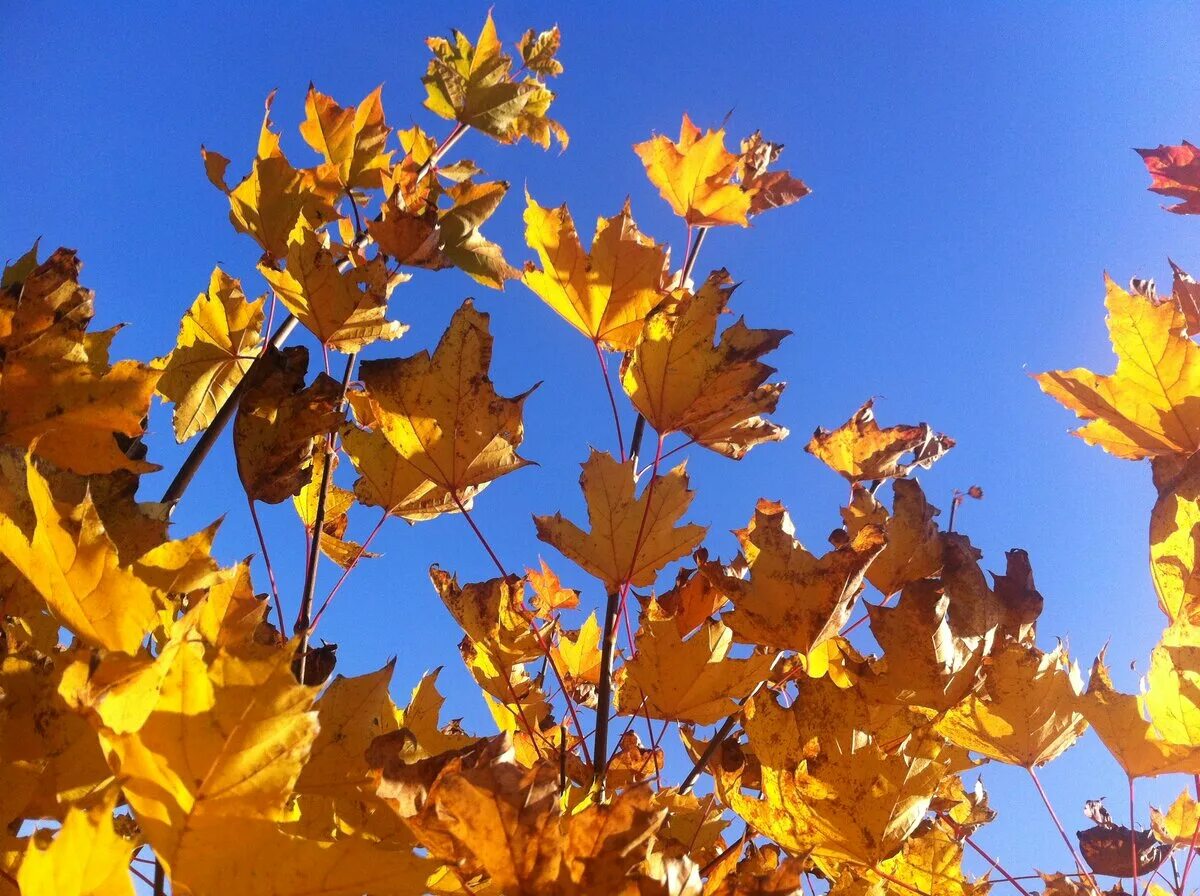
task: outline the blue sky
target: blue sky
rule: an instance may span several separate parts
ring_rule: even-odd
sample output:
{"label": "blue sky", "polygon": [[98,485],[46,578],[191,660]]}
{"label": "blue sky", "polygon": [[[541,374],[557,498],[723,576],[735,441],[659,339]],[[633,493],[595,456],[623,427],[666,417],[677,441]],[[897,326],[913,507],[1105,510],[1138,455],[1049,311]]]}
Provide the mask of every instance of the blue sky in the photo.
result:
{"label": "blue sky", "polygon": [[[771,359],[789,385],[777,416],[794,436],[736,463],[693,450],[688,461],[697,495],[690,519],[711,526],[711,549],[727,556],[760,495],[785,501],[806,544],[818,549],[837,520],[846,486],[801,449],[813,427],[840,423],[872,395],[883,423],[929,421],[959,446],[921,480],[933,502],[947,508],[951,490],[979,484],[987,497],[962,509],[961,524],[997,571],[1007,548],[1026,547],[1047,605],[1040,627],[1044,646],[1063,634],[1085,669],[1105,641],[1118,685],[1134,690],[1161,623],[1147,569],[1146,527],[1153,494],[1147,467],[1113,459],[1067,435],[1071,416],[1039,392],[1027,374],[1056,367],[1112,368],[1103,322],[1102,275],[1169,277],[1168,254],[1187,269],[1200,268],[1200,223],[1163,213],[1132,147],[1200,137],[1200,63],[1194,51],[1200,11],[1190,4],[871,4],[495,3],[502,38],[558,22],[565,36],[554,113],[572,135],[568,152],[500,147],[473,133],[455,151],[515,186],[488,230],[514,264],[532,256],[521,239],[522,185],[544,205],[568,201],[582,230],[630,197],[641,228],[682,251],[684,229],[646,180],[630,146],[656,131],[675,135],[683,112],[712,127],[729,114],[734,137],[758,128],[787,147],[783,161],[815,191],[797,206],[764,215],[748,230],[726,228],[709,235],[698,270],[725,265],[742,284],[733,303],[751,324],[795,331]],[[280,88],[274,116],[293,158],[308,158],[296,128],[308,82],[350,104],[382,81],[389,123],[445,133],[449,126],[421,109],[425,35],[478,30],[488,6],[482,3],[344,5],[304,2],[265,14],[257,4],[17,7],[6,14],[0,188],[9,209],[0,222],[0,257],[16,257],[35,239],[79,249],[102,325],[127,321],[116,355],[147,358],[170,350],[180,317],[218,262],[256,295],[267,289],[253,269],[259,249],[228,226],[225,200],[203,177],[200,143],[234,158],[230,173],[246,171],[267,91]],[[525,454],[541,464],[496,482],[478,501],[477,520],[509,567],[533,566],[542,554],[594,605],[603,598],[596,585],[535,539],[529,512],[584,514],[576,479],[589,444],[612,448],[611,423],[590,347],[518,283],[492,293],[451,272],[418,276],[395,293],[393,314],[413,327],[391,354],[432,346],[462,298],[472,294],[491,316],[497,341],[494,380],[505,395],[545,380],[527,405]],[[339,671],[356,675],[399,653],[393,693],[401,700],[424,671],[444,664],[450,714],[483,724],[485,711],[456,659],[457,632],[429,584],[425,569],[434,561],[472,581],[492,575],[490,562],[457,516],[414,527],[391,521],[376,544],[387,556],[358,570],[319,633],[340,645]],[[1003,816],[983,838],[1013,867],[1067,870],[1068,859],[1019,775],[989,767],[983,771]],[[217,546],[228,560],[254,551],[253,536],[224,444],[176,514],[181,534],[229,512]],[[1123,818],[1124,778],[1090,738],[1043,775],[1071,830],[1084,799],[1106,795]],[[266,512],[270,539],[291,608],[300,585],[303,538],[286,505]],[[145,481],[144,496],[157,497],[184,454],[171,440],[168,411],[155,408],[150,454],[166,471]],[[1173,781],[1147,789],[1161,806],[1175,793]],[[375,522],[369,511],[354,523],[361,534]]]}

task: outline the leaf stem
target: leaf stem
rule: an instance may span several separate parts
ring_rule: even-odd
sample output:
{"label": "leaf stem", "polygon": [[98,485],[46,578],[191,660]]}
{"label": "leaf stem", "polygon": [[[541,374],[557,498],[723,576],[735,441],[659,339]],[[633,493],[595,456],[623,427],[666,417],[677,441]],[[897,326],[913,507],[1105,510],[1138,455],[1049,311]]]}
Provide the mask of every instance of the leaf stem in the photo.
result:
{"label": "leaf stem", "polygon": [[1127,775],[1130,819],[1129,827],[1130,833],[1130,846],[1133,878],[1132,883],[1132,896],[1138,896],[1139,888],[1139,862],[1137,840],[1135,826],[1135,794],[1134,779],[1131,775]]}
{"label": "leaf stem", "polygon": [[165,871],[160,860],[155,857],[155,863],[153,887],[154,896],[165,896],[166,889],[165,888],[166,882]]}
{"label": "leaf stem", "polygon": [[612,412],[615,427],[621,463],[626,461],[623,433],[613,388],[611,383],[606,359],[598,341],[593,343]]}
{"label": "leaf stem", "polygon": [[454,503],[484,548],[502,577],[507,579],[508,573],[487,539],[476,524],[464,503],[458,496],[456,490],[451,490],[451,496]]}
{"label": "leaf stem", "polygon": [[1031,896],[1027,889],[1022,886],[1015,877],[1010,874],[1000,863],[974,841],[969,834],[949,817],[939,813],[936,817],[945,823],[950,829],[954,836],[965,842],[1024,896]]}
{"label": "leaf stem", "polygon": [[[312,539],[307,559],[304,584],[299,611],[293,632],[301,638],[297,647],[298,665],[298,679],[302,684],[305,680],[309,643],[312,627],[311,617],[321,550],[321,536],[326,517],[328,492],[331,484],[336,432],[329,432],[324,445],[325,456],[319,488],[317,505],[312,527]],[[341,382],[337,409],[338,413],[344,412],[347,390],[358,354],[353,352],[348,354]]]}
{"label": "leaf stem", "polygon": [[368,535],[356,554],[337,581],[323,602],[313,618],[311,628],[315,630],[326,609],[342,585],[361,559],[365,556],[371,543],[380,531],[389,514],[386,509],[380,519]]}
{"label": "leaf stem", "polygon": [[262,552],[278,620],[280,634],[284,636],[285,624],[281,599],[263,531],[256,509],[254,500],[247,493],[247,501],[251,518]]}
{"label": "leaf stem", "polygon": [[1068,849],[1077,868],[1083,877],[1089,881],[1097,895],[1101,892],[1095,879],[1083,864],[1074,846],[1071,842],[1049,799],[1047,794],[1033,767],[1029,765],[1026,769],[1037,791],[1064,843]]}

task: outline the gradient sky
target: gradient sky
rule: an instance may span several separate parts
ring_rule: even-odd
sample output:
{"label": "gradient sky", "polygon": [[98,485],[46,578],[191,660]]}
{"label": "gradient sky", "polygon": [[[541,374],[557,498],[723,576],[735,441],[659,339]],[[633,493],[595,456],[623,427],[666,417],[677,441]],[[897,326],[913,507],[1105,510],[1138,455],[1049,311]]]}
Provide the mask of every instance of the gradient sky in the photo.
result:
{"label": "gradient sky", "polygon": [[[784,500],[805,543],[820,550],[847,493],[844,483],[801,449],[813,427],[838,425],[871,395],[882,423],[929,421],[959,446],[920,481],[942,508],[953,490],[979,484],[987,494],[959,515],[991,570],[1002,570],[1004,549],[1026,547],[1047,605],[1040,627],[1042,647],[1064,635],[1085,670],[1105,642],[1118,686],[1134,690],[1162,624],[1147,569],[1146,527],[1153,495],[1148,466],[1116,460],[1066,434],[1073,418],[1038,390],[1029,373],[1080,364],[1105,373],[1113,364],[1104,329],[1102,273],[1169,279],[1168,254],[1187,269],[1200,268],[1200,223],[1163,213],[1132,147],[1200,138],[1200,59],[1194,51],[1200,11],[1194,4],[922,4],[901,12],[895,4],[495,3],[502,39],[558,22],[564,38],[554,114],[572,134],[568,152],[500,147],[473,133],[455,151],[514,185],[487,232],[516,264],[532,256],[521,239],[522,184],[545,206],[568,200],[582,231],[630,197],[640,226],[682,254],[684,228],[649,184],[630,146],[656,131],[676,135],[682,111],[713,127],[728,114],[734,138],[758,128],[787,147],[783,161],[815,191],[795,207],[764,214],[752,228],[714,231],[702,249],[698,271],[725,265],[742,284],[732,304],[751,324],[795,331],[771,360],[790,384],[776,417],[795,434],[736,463],[693,449],[688,464],[698,494],[689,518],[709,526],[712,551],[728,556],[759,495]],[[98,12],[95,4],[18,5],[5,14],[4,139],[0,143],[0,257],[18,257],[34,239],[79,249],[102,326],[128,321],[115,355],[147,358],[170,350],[182,315],[218,262],[258,295],[257,245],[228,226],[226,201],[203,177],[200,143],[232,157],[231,177],[247,171],[267,91],[280,88],[274,115],[291,158],[311,162],[297,130],[307,83],[351,104],[382,81],[389,123],[445,133],[449,126],[422,109],[423,37],[457,27],[475,36],[487,3],[345,4],[302,2],[265,12],[259,4],[137,4]],[[541,465],[501,479],[479,498],[477,520],[511,569],[548,559],[591,607],[604,598],[595,584],[535,538],[529,512],[584,515],[576,478],[589,444],[612,449],[611,422],[590,346],[518,283],[494,293],[450,272],[420,275],[395,292],[392,314],[413,327],[390,355],[432,346],[465,295],[490,312],[497,346],[493,377],[504,395],[545,380],[527,404],[525,455]],[[492,575],[492,565],[457,515],[413,527],[391,520],[375,545],[387,556],[357,570],[318,634],[340,645],[339,672],[358,675],[399,654],[392,692],[401,703],[424,671],[442,665],[448,713],[484,728],[487,713],[455,655],[459,634],[427,580],[432,561],[471,581]],[[1068,870],[1069,860],[1023,774],[988,766],[982,771],[1002,818],[981,837],[1013,869]],[[217,547],[227,561],[257,549],[225,442],[175,515],[180,535],[228,513]],[[1084,827],[1082,800],[1108,795],[1115,816],[1125,818],[1125,778],[1091,736],[1043,774],[1069,830]],[[269,538],[292,613],[302,577],[303,537],[287,504],[266,511]],[[167,409],[154,408],[150,455],[165,471],[145,480],[143,496],[156,499],[185,453],[172,442]],[[1140,785],[1161,807],[1183,784]],[[368,509],[353,524],[360,535],[376,520]]]}

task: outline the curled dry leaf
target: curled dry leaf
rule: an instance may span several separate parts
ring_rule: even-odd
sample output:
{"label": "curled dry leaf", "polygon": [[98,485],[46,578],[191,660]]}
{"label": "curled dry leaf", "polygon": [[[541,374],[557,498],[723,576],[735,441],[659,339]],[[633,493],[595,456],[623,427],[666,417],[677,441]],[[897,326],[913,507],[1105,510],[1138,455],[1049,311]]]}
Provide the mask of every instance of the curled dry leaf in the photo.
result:
{"label": "curled dry leaf", "polygon": [[835,430],[817,429],[805,450],[852,482],[898,478],[906,477],[916,468],[927,469],[955,445],[954,439],[935,432],[928,423],[880,428],[875,418],[872,399],[867,401],[850,419]]}
{"label": "curled dry leaf", "polygon": [[1136,150],[1142,157],[1151,178],[1150,190],[1161,195],[1181,200],[1178,204],[1166,207],[1168,211],[1178,214],[1200,214],[1200,152],[1195,145],[1185,140],[1179,145],[1161,145],[1156,149],[1140,149]]}

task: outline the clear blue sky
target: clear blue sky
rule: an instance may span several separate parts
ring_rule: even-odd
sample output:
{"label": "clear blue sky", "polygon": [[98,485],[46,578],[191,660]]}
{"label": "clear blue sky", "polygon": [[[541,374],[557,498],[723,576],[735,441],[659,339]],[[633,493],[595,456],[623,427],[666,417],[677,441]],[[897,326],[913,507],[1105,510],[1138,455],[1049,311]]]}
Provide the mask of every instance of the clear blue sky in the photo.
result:
{"label": "clear blue sky", "polygon": [[[795,433],[782,445],[758,448],[741,464],[693,451],[689,466],[698,495],[690,518],[711,526],[711,547],[726,556],[759,495],[784,500],[805,543],[818,549],[837,521],[846,486],[801,449],[814,426],[838,424],[871,395],[883,422],[929,421],[959,444],[921,483],[944,508],[953,489],[982,485],[987,499],[964,508],[962,524],[996,570],[1010,546],[1028,548],[1047,607],[1041,625],[1043,646],[1064,634],[1085,669],[1106,639],[1117,684],[1133,690],[1161,625],[1147,568],[1146,527],[1152,496],[1148,468],[1111,458],[1067,435],[1071,416],[1039,392],[1028,373],[1078,365],[1112,369],[1102,317],[1102,272],[1169,279],[1168,254],[1188,269],[1200,268],[1200,223],[1162,213],[1132,147],[1200,138],[1200,11],[1193,4],[1061,3],[874,5],[663,3],[549,4],[495,3],[502,38],[558,22],[565,36],[555,115],[572,134],[567,153],[502,147],[470,134],[457,151],[515,185],[489,230],[515,264],[530,256],[521,237],[522,184],[544,205],[568,201],[583,229],[630,197],[643,230],[682,249],[683,228],[649,185],[630,146],[656,131],[676,134],[681,112],[714,126],[731,110],[734,136],[759,128],[788,147],[783,160],[815,190],[796,207],[763,215],[752,229],[712,233],[698,266],[726,266],[742,284],[734,303],[752,324],[796,331],[772,359],[790,383],[777,417]],[[247,170],[266,92],[280,88],[274,114],[293,158],[308,158],[296,130],[308,81],[344,102],[355,102],[381,81],[390,124],[448,128],[421,108],[426,35],[479,30],[486,3],[328,5],[306,1],[266,13],[256,4],[97,6],[91,4],[17,5],[6,12],[0,155],[0,257],[17,257],[35,239],[79,249],[102,323],[130,322],[115,346],[119,356],[152,357],[172,347],[180,317],[218,262],[258,294],[257,246],[228,226],[226,201],[203,177],[200,143],[234,158],[230,173]],[[479,500],[477,519],[510,567],[532,566],[543,553],[592,606],[603,598],[596,586],[535,539],[529,511],[583,515],[576,477],[589,443],[611,448],[610,423],[590,347],[518,283],[497,294],[448,273],[419,276],[395,293],[393,314],[413,327],[395,351],[406,355],[433,344],[462,298],[473,294],[492,316],[497,343],[494,379],[506,395],[546,380],[527,405],[525,454],[542,464],[496,482]],[[425,670],[444,664],[450,712],[482,725],[484,711],[456,657],[457,632],[429,584],[425,569],[435,560],[468,580],[491,576],[492,566],[457,516],[414,527],[391,521],[377,545],[387,556],[358,570],[319,634],[342,645],[338,669],[349,675],[371,670],[398,651],[394,693],[400,701]],[[984,769],[1003,817],[983,838],[1013,867],[1067,870],[1068,859],[1018,774]],[[181,534],[229,512],[218,546],[230,561],[255,549],[225,444],[176,514]],[[1083,799],[1107,795],[1122,818],[1124,778],[1090,740],[1047,770],[1045,779],[1071,830]],[[303,539],[285,504],[267,524],[291,608],[299,591]],[[168,412],[159,406],[152,417],[151,455],[166,471],[145,481],[144,495],[156,498],[184,454],[171,439]],[[1161,806],[1175,791],[1166,785],[1153,790]],[[368,511],[355,524],[362,533],[375,519]]]}

